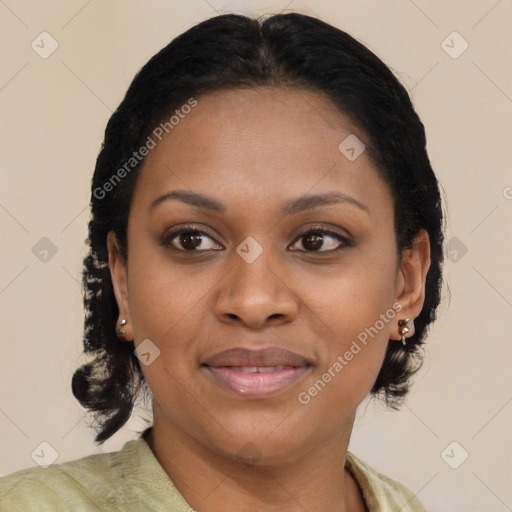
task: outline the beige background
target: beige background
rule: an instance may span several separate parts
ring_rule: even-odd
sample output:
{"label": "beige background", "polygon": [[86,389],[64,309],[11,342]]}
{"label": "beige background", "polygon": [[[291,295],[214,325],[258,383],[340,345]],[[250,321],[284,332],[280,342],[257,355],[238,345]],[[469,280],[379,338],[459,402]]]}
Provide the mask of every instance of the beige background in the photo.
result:
{"label": "beige background", "polygon": [[[0,0],[1,63],[0,72],[1,163],[0,218],[2,236],[0,294],[2,336],[0,366],[0,475],[36,464],[30,454],[45,440],[58,452],[58,463],[97,452],[118,450],[141,424],[136,418],[101,448],[92,444],[93,432],[85,427],[84,414],[70,391],[70,378],[80,358],[83,314],[79,281],[86,234],[90,181],[106,122],[122,98],[136,71],[158,50],[188,27],[218,12],[262,13],[292,10],[316,15],[356,36],[388,63],[408,88],[427,129],[430,156],[448,200],[448,238],[451,248],[446,265],[447,286],[439,320],[430,333],[426,362],[402,412],[388,412],[383,405],[362,405],[349,448],[377,469],[401,481],[416,493],[429,511],[500,512],[512,509],[512,455],[511,428],[512,412],[511,355],[512,272],[510,268],[512,199],[511,145],[512,93],[511,53],[512,0],[428,0],[264,1],[189,0],[185,1],[72,1]],[[58,42],[59,48],[47,59],[41,58],[30,45],[45,30]],[[58,251],[44,263],[31,250],[43,236],[50,239]],[[456,59],[444,51],[459,52],[464,41],[453,36],[442,43],[455,30],[470,46]],[[457,470],[449,467],[460,461],[465,449],[470,456]]]}

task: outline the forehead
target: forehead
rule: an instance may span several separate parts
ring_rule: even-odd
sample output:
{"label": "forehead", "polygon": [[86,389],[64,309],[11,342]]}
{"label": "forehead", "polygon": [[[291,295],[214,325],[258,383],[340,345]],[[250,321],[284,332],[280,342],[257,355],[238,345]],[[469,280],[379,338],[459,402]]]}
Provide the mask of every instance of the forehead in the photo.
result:
{"label": "forehead", "polygon": [[238,198],[242,202],[250,198],[256,203],[267,204],[304,194],[310,191],[315,193],[337,189],[361,199],[369,196],[370,202],[381,200],[388,194],[387,187],[375,169],[365,150],[356,159],[350,159],[339,147],[346,140],[361,145],[354,148],[359,152],[367,143],[364,133],[327,98],[319,93],[300,89],[268,88],[223,90],[198,97],[196,106],[181,115],[161,140],[155,139],[156,145],[145,159],[136,191],[137,201],[150,202],[158,195],[172,188],[188,189],[220,197]]}

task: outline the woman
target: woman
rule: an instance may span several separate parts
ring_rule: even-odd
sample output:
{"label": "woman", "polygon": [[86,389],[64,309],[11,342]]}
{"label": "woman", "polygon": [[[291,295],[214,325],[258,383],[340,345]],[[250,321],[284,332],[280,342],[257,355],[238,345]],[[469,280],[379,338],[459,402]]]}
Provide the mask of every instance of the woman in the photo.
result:
{"label": "woman", "polygon": [[118,452],[94,455],[67,463],[20,471],[0,480],[1,510],[281,511],[424,511],[414,493],[368,466],[347,450],[357,408],[369,392],[396,408],[408,392],[411,377],[421,364],[421,347],[440,300],[443,216],[437,181],[429,163],[423,127],[404,88],[378,58],[349,35],[317,19],[293,13],[257,20],[235,15],[218,16],[200,23],[175,39],[140,70],[108,124],[92,182],[89,248],[83,275],[86,313],[84,347],[92,359],[73,376],[73,394],[96,418],[97,442],[102,444],[127,422],[140,392],[152,397],[153,425]]}

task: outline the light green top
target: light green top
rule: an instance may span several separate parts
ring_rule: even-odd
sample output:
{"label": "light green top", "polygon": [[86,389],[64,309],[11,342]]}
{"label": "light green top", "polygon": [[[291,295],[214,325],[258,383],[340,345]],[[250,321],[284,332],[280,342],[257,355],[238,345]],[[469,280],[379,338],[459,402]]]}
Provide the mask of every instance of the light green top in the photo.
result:
{"label": "light green top", "polygon": [[[0,512],[64,511],[97,512],[121,511],[140,512],[193,512],[155,457],[144,437],[140,437],[127,442],[119,452],[95,454],[73,461],[52,465],[46,468],[38,467],[22,470],[0,478]],[[349,452],[346,459],[347,465],[362,490],[367,509],[371,512],[426,512],[413,493],[400,484],[377,472]]]}

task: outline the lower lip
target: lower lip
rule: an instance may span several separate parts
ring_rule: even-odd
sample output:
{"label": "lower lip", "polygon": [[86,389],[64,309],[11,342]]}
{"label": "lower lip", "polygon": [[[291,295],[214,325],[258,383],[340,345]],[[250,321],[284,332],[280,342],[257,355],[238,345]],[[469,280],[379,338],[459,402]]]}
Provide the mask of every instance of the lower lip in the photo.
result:
{"label": "lower lip", "polygon": [[215,367],[205,366],[206,370],[213,376],[218,383],[243,397],[250,398],[262,398],[274,394],[291,386],[303,378],[304,375],[309,371],[309,367],[296,367],[262,373],[248,373],[239,371],[234,367]]}

